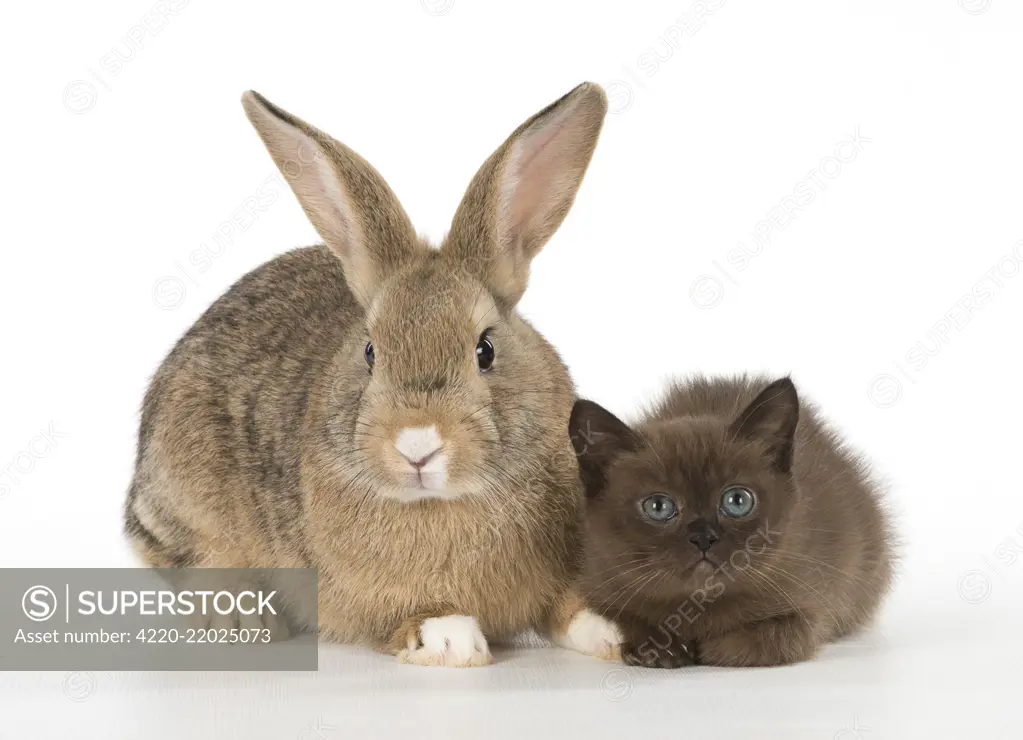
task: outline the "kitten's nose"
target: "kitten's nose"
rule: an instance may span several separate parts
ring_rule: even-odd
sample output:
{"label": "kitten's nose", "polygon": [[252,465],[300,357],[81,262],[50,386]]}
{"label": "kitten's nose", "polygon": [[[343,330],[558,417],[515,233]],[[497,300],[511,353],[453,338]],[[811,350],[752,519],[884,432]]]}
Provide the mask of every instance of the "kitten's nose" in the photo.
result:
{"label": "kitten's nose", "polygon": [[712,545],[720,539],[716,531],[706,520],[698,519],[689,525],[689,529],[690,533],[687,539],[703,553],[708,551]]}

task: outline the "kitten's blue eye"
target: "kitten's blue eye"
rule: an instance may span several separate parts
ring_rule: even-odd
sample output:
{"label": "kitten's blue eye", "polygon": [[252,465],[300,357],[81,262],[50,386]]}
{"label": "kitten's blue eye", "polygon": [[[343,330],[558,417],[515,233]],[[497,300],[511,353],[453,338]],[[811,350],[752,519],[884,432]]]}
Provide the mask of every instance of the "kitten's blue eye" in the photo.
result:
{"label": "kitten's blue eye", "polygon": [[746,488],[739,486],[733,486],[728,488],[723,492],[720,507],[722,513],[731,518],[742,518],[748,516],[754,509],[756,504],[756,500],[753,492]]}
{"label": "kitten's blue eye", "polygon": [[644,514],[653,521],[661,523],[669,521],[677,515],[678,511],[675,502],[667,495],[658,493],[649,496],[642,500],[641,507]]}

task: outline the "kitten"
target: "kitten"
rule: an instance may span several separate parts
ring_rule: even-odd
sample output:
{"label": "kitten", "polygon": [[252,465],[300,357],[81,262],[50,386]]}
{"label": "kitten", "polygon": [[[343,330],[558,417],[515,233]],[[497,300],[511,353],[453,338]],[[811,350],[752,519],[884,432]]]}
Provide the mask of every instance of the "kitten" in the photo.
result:
{"label": "kitten", "polygon": [[700,379],[673,385],[658,406],[632,429],[594,402],[577,400],[569,424],[586,491],[589,544],[581,585],[591,608],[617,623],[623,635],[622,660],[633,665],[668,668],[695,663],[730,666],[779,665],[810,659],[822,645],[867,625],[890,586],[892,577],[892,534],[876,488],[865,467],[820,420],[812,407],[801,406],[792,380],[741,379]]}

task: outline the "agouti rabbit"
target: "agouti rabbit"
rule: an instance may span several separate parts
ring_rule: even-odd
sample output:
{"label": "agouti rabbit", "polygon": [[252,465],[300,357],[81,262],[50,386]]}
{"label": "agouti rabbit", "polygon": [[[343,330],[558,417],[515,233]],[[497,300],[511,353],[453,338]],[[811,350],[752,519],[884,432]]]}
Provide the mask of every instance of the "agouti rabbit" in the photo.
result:
{"label": "agouti rabbit", "polygon": [[491,662],[487,639],[502,638],[534,626],[569,648],[610,658],[619,639],[613,625],[585,610],[569,587],[579,568],[583,495],[567,430],[574,397],[572,382],[556,351],[514,309],[526,287],[530,264],[566,216],[592,156],[606,111],[606,96],[598,86],[584,83],[522,124],[476,173],[439,250],[421,240],[384,179],[354,151],[250,91],[243,96],[244,110],[326,245],[289,251],[245,276],[210,307],[174,348],[154,377],[143,404],[136,470],[126,504],[126,532],[146,562],[155,567],[315,567],[319,574],[319,632],[330,639],[366,643],[416,664],[469,666]]}

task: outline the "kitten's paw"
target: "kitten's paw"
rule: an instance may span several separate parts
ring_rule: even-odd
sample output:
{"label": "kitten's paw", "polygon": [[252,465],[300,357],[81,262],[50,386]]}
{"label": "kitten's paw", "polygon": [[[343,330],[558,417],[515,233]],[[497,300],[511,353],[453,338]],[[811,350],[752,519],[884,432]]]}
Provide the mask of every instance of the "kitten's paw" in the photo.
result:
{"label": "kitten's paw", "polygon": [[695,664],[695,645],[691,642],[672,641],[664,648],[650,639],[640,643],[628,641],[622,645],[622,659],[625,664],[636,666],[650,668],[672,669]]}
{"label": "kitten's paw", "polygon": [[421,623],[417,640],[413,637],[408,648],[398,653],[398,662],[427,666],[464,667],[475,667],[489,665],[492,661],[487,642],[475,617],[451,615],[442,617],[426,619]]}
{"label": "kitten's paw", "polygon": [[621,659],[620,645],[622,641],[621,632],[614,623],[587,609],[582,609],[572,618],[564,634],[553,638],[556,645],[605,660],[617,661]]}
{"label": "kitten's paw", "polygon": [[702,640],[697,647],[696,656],[698,664],[706,665],[744,667],[785,665],[805,661],[813,658],[819,648],[814,629],[803,617],[782,616],[769,619],[749,625],[744,628]]}

